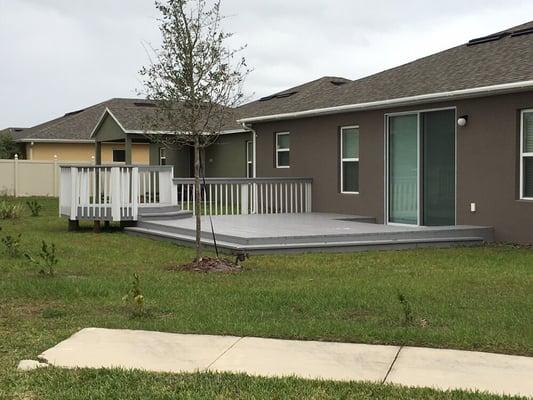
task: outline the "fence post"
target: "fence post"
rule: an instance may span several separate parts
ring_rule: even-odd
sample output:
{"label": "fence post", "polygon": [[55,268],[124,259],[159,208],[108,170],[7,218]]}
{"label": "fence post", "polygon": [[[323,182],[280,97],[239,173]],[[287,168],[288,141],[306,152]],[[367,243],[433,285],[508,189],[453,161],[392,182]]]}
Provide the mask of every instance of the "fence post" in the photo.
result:
{"label": "fence post", "polygon": [[71,203],[70,220],[77,220],[78,197],[78,168],[74,167],[71,167],[71,189],[72,187],[71,194]]}
{"label": "fence post", "polygon": [[19,158],[18,154],[15,154],[14,157],[14,171],[13,192],[13,196],[16,197],[17,197],[18,193],[17,187],[18,175],[18,158]]}
{"label": "fence post", "polygon": [[58,156],[54,154],[53,169],[53,187],[52,194],[55,198],[55,196],[59,196],[58,174],[58,166],[57,164],[58,160]]}

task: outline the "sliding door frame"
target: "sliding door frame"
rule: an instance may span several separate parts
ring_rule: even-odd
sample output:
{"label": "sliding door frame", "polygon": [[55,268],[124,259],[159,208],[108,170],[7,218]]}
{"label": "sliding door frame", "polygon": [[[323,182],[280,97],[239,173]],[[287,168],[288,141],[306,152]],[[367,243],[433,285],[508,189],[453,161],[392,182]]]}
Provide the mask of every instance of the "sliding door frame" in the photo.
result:
{"label": "sliding door frame", "polygon": [[[384,113],[384,141],[385,145],[384,158],[385,162],[384,185],[384,202],[385,206],[384,215],[384,221],[386,225],[417,227],[422,226],[423,216],[422,205],[423,207],[423,191],[421,187],[422,172],[422,158],[421,117],[422,113],[427,113],[439,111],[454,110],[454,130],[455,152],[454,156],[455,180],[454,222],[457,226],[457,180],[458,174],[457,163],[458,157],[457,148],[457,108],[454,106],[437,108],[412,110],[408,111],[389,113]],[[390,190],[390,148],[389,144],[390,138],[390,117],[401,116],[404,115],[417,115],[417,121],[417,190],[418,202],[417,225],[390,222],[390,198],[389,194]]]}

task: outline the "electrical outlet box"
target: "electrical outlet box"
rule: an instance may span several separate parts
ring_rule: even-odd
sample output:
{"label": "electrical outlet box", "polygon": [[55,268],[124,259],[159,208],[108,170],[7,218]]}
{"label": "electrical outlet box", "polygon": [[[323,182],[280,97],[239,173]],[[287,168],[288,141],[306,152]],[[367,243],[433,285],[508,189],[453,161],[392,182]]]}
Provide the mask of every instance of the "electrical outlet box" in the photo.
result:
{"label": "electrical outlet box", "polygon": [[470,210],[473,214],[474,213],[477,211],[477,204],[473,202],[474,203],[470,203]]}

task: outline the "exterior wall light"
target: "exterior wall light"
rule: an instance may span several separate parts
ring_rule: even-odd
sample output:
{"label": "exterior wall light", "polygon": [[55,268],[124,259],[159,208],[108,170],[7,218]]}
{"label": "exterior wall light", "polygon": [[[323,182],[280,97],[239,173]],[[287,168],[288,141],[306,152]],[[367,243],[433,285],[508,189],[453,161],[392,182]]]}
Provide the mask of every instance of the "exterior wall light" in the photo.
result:
{"label": "exterior wall light", "polygon": [[468,116],[466,115],[459,117],[457,121],[458,126],[463,127],[465,127],[467,124],[468,120]]}

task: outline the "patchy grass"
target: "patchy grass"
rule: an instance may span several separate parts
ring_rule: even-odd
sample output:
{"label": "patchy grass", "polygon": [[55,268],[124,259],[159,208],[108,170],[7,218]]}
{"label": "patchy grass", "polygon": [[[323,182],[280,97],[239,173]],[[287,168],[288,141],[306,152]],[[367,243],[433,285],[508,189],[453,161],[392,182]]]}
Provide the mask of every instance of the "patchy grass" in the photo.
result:
{"label": "patchy grass", "polygon": [[[12,258],[0,248],[0,397],[37,399],[96,398],[183,398],[378,398],[389,399],[412,398],[475,398],[459,392],[441,393],[362,384],[312,383],[294,379],[276,380],[239,377],[232,375],[161,375],[136,372],[52,370],[23,374],[14,371],[20,359],[32,358],[84,327],[128,328],[186,333],[203,333],[439,347],[508,353],[533,356],[533,249],[507,246],[346,254],[323,254],[258,256],[244,262],[244,272],[237,274],[202,274],[168,271],[174,265],[193,259],[192,249],[125,235],[117,229],[95,235],[86,223],[80,232],[67,233],[67,221],[57,218],[57,200],[37,199],[44,206],[40,217],[31,217],[28,209],[20,219],[0,221],[0,236],[21,234],[24,251],[39,253],[42,240],[55,244],[59,261],[54,278],[40,276],[36,267],[23,258]],[[121,299],[130,289],[133,273],[139,273],[145,302],[145,317],[133,317],[134,310]],[[400,293],[409,305],[413,323],[405,324],[405,307],[398,300]],[[24,204],[25,200],[8,200]]]}

